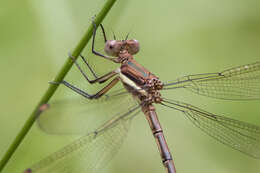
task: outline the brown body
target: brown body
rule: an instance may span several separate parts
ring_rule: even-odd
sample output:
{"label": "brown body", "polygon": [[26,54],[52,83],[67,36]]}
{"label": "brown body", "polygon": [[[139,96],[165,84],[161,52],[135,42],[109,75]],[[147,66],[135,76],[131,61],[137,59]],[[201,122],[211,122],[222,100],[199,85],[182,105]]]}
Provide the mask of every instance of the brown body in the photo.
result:
{"label": "brown body", "polygon": [[122,62],[120,69],[120,76],[123,83],[126,89],[134,95],[138,100],[142,106],[142,110],[144,113],[148,121],[154,137],[156,141],[161,157],[163,163],[168,173],[175,173],[176,171],[173,162],[172,157],[167,144],[164,136],[163,131],[159,122],[153,103],[160,103],[162,99],[161,99],[159,91],[163,86],[159,78],[154,75],[135,61],[131,55],[126,56],[126,52],[123,57],[128,57]]}

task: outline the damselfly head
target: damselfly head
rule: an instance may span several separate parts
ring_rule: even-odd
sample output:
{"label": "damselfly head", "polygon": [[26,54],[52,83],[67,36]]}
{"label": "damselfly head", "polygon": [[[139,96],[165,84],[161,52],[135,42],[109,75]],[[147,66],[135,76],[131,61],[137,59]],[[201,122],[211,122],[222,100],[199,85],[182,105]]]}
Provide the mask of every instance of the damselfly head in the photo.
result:
{"label": "damselfly head", "polygon": [[121,51],[125,51],[126,50],[129,54],[133,55],[137,53],[139,50],[139,42],[136,40],[107,40],[105,46],[105,50],[106,54],[110,55],[111,56],[115,56],[115,57],[119,55]]}

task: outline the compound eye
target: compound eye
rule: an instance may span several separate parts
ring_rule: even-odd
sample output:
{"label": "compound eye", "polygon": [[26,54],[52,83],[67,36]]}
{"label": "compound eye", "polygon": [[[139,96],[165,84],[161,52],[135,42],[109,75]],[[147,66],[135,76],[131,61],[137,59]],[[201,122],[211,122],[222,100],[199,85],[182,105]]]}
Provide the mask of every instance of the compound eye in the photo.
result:
{"label": "compound eye", "polygon": [[105,47],[105,51],[107,55],[113,56],[117,56],[120,50],[120,46],[122,46],[115,40],[108,40],[106,43]]}
{"label": "compound eye", "polygon": [[129,46],[129,50],[128,50],[130,54],[134,55],[134,54],[138,53],[138,52],[140,48],[139,42],[136,40],[128,40],[127,42]]}

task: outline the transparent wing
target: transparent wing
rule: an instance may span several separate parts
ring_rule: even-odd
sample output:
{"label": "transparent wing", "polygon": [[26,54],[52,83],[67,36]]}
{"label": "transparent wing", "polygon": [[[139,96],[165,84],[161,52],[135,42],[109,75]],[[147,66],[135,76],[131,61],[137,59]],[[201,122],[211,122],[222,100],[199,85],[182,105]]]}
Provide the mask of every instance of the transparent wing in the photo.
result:
{"label": "transparent wing", "polygon": [[185,114],[193,123],[196,126],[220,142],[224,144],[242,152],[252,157],[260,159],[260,126],[258,126],[244,122],[236,120],[222,116],[213,114],[200,109],[191,105],[176,101],[170,100],[165,99],[163,105],[176,109],[185,113]]}
{"label": "transparent wing", "polygon": [[83,97],[79,97],[72,99],[50,102],[48,109],[41,113],[38,118],[37,122],[41,130],[47,133],[52,134],[65,134],[69,135],[74,134],[85,134],[89,132],[97,127],[101,124],[110,119],[119,112],[122,112],[127,109],[127,108],[138,104],[129,93],[125,92],[125,90],[117,90],[108,95],[106,95],[101,98],[97,100],[89,100]]}
{"label": "transparent wing", "polygon": [[241,66],[229,69],[219,73],[212,73],[193,75],[186,76],[179,79],[175,82],[169,83],[164,85],[166,89],[185,88],[199,94],[207,96],[221,99],[236,100],[260,99],[260,61],[255,63]]}
{"label": "transparent wing", "polygon": [[57,152],[49,156],[26,170],[25,173],[88,173],[99,172],[102,167],[111,160],[121,146],[126,135],[132,118],[140,112],[140,105],[136,105],[131,107],[126,111],[122,113],[115,116],[111,119],[99,127],[99,128],[75,141]]}

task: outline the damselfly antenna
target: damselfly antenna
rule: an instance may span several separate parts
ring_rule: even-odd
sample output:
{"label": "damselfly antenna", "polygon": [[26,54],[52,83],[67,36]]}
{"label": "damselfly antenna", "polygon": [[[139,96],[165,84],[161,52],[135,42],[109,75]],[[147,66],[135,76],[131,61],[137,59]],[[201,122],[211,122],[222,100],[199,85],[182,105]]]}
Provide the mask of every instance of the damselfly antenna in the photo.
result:
{"label": "damselfly antenna", "polygon": [[127,35],[126,34],[125,40],[127,40],[130,33],[129,31]]}
{"label": "damselfly antenna", "polygon": [[115,40],[117,40],[116,37],[115,33],[114,32],[115,31],[111,31],[113,32],[113,38]]}

